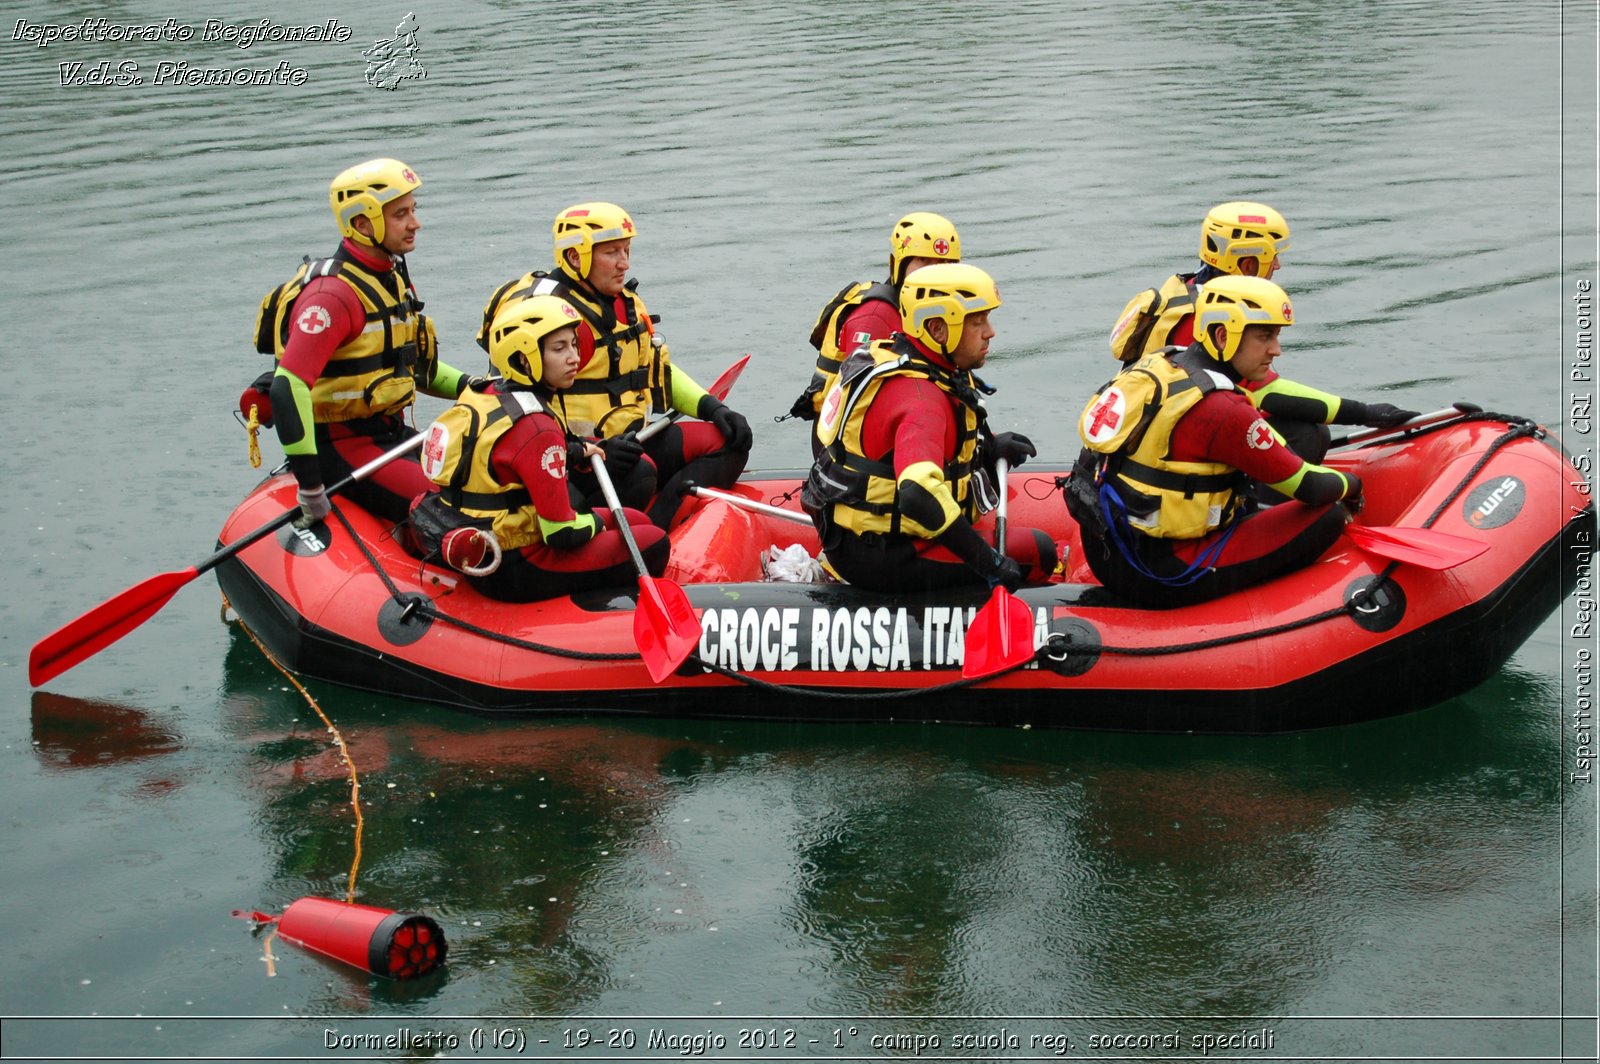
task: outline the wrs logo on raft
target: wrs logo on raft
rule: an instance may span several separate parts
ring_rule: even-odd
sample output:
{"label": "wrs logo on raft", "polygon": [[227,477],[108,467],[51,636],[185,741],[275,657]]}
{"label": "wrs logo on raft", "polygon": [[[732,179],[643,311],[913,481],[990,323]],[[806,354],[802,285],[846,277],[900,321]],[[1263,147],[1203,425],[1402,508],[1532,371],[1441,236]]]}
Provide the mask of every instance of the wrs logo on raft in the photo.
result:
{"label": "wrs logo on raft", "polygon": [[1526,497],[1525,486],[1518,478],[1506,476],[1498,480],[1485,482],[1469,493],[1463,504],[1463,518],[1471,527],[1483,529],[1499,527],[1508,523],[1519,514]]}

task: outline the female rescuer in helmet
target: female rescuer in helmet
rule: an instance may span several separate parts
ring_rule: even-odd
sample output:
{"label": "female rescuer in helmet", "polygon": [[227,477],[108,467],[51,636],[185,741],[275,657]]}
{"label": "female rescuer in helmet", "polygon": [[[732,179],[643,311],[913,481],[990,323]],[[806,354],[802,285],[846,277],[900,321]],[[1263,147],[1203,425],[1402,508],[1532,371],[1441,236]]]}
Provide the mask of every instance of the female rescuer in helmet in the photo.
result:
{"label": "female rescuer in helmet", "polygon": [[[612,475],[624,475],[643,456],[653,463],[660,488],[649,508],[650,518],[665,530],[680,508],[688,482],[717,487],[733,486],[744,469],[753,439],[746,419],[709,393],[672,362],[669,350],[627,274],[636,227],[630,215],[616,204],[590,201],[561,210],[553,224],[555,272],[533,271],[501,286],[490,296],[478,341],[488,348],[487,329],[503,303],[520,296],[554,294],[566,300],[578,311],[581,366],[573,386],[558,397],[567,426],[576,434],[598,439]],[[676,423],[643,443],[635,439],[652,409],[679,411],[701,421]]]}
{"label": "female rescuer in helmet", "polygon": [[[825,393],[832,385],[846,356],[857,348],[888,339],[902,327],[898,305],[900,289],[908,273],[924,265],[961,261],[960,236],[949,218],[930,212],[912,212],[899,219],[889,234],[888,280],[882,281],[854,281],[839,291],[823,308],[808,339],[818,353],[811,381],[794,403],[788,415],[810,422],[818,417]],[[812,440],[814,458],[821,447],[813,431]]]}
{"label": "female rescuer in helmet", "polygon": [[[1214,206],[1203,220],[1199,248],[1200,267],[1197,272],[1172,274],[1159,288],[1146,290],[1129,301],[1109,335],[1112,352],[1125,366],[1171,345],[1182,349],[1198,339],[1192,324],[1197,290],[1215,278],[1228,276],[1272,278],[1283,263],[1282,253],[1289,248],[1290,228],[1281,214],[1270,206],[1252,201],[1233,201]],[[1271,369],[1261,381],[1242,381],[1245,392],[1294,451],[1309,462],[1321,462],[1331,442],[1328,424],[1394,426],[1416,416],[1417,412],[1385,403],[1367,403],[1331,394],[1279,376]]]}
{"label": "female rescuer in helmet", "polygon": [[942,263],[922,267],[907,276],[898,297],[902,331],[851,354],[824,400],[816,431],[823,447],[802,490],[802,503],[815,522],[831,567],[848,582],[870,590],[896,592],[1000,583],[1009,588],[1048,581],[1058,560],[1054,542],[1042,531],[1014,526],[1008,528],[1003,555],[990,545],[980,530],[993,526],[992,519],[979,524],[996,458],[1018,465],[1036,452],[1028,439],[1017,433],[987,434],[986,415],[971,373],[985,361],[995,331],[988,317],[1001,301],[992,277],[968,264]]}
{"label": "female rescuer in helmet", "polygon": [[[1262,277],[1216,277],[1197,291],[1194,329],[1200,340],[1181,352],[1146,355],[1098,391],[1084,409],[1077,428],[1085,445],[1066,487],[1066,505],[1081,527],[1084,554],[1102,585],[1142,605],[1173,606],[1206,601],[1313,562],[1340,536],[1347,512],[1335,502],[1359,499],[1361,482],[1352,475],[1306,462],[1287,446],[1240,390],[1243,383],[1263,380],[1280,351],[1279,331],[1293,322],[1291,302],[1281,288]],[[1294,501],[1256,511],[1251,501],[1251,481],[1261,482]]]}
{"label": "female rescuer in helmet", "polygon": [[[615,523],[627,519],[650,573],[660,575],[671,550],[666,535],[637,510],[592,509],[568,483],[568,462],[598,448],[569,438],[553,400],[574,383],[581,361],[576,332],[581,319],[574,306],[548,294],[506,302],[488,329],[490,360],[497,375],[472,386],[428,428],[421,461],[422,470],[439,489],[419,497],[412,513],[412,527],[425,554],[440,554],[487,596],[506,601],[531,601],[598,587],[626,584],[634,574],[626,544]],[[619,495],[627,490],[626,481],[618,480]]]}
{"label": "female rescuer in helmet", "polygon": [[[404,258],[415,246],[419,225],[414,193],[422,182],[408,166],[395,159],[376,159],[344,170],[330,182],[330,206],[344,240],[331,258],[306,262],[293,278],[264,297],[255,332],[257,349],[279,356],[269,388],[271,418],[299,487],[300,525],[319,521],[331,511],[324,487],[416,434],[403,419],[418,389],[443,398],[456,398],[468,377],[438,359],[431,324],[423,315]],[[372,512],[391,521],[403,521],[412,498],[430,486],[410,452],[350,486],[346,494]]]}

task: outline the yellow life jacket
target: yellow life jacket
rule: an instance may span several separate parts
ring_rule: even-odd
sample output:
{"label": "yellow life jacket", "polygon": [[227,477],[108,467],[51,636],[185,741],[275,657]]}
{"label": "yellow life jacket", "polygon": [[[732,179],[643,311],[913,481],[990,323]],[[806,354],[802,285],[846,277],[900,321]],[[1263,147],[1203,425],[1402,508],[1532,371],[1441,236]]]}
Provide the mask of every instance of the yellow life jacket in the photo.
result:
{"label": "yellow life jacket", "polygon": [[428,427],[421,455],[422,470],[439,487],[438,500],[476,526],[490,528],[506,551],[540,542],[539,518],[524,484],[501,482],[494,475],[491,459],[495,444],[521,417],[536,412],[557,416],[534,392],[519,390],[502,393],[469,389]]}
{"label": "yellow life jacket", "polygon": [[365,311],[365,324],[358,338],[336,349],[311,389],[313,419],[319,423],[338,422],[399,413],[413,402],[419,379],[430,381],[436,356],[431,324],[420,313],[423,303],[418,300],[403,259],[397,259],[393,271],[374,272],[341,249],[331,259],[306,260],[292,278],[267,294],[260,304],[256,327],[256,348],[281,359],[295,315],[294,305],[303,288],[315,277],[336,276],[353,288]]}
{"label": "yellow life jacket", "polygon": [[898,294],[893,286],[883,281],[855,281],[841,289],[821,311],[809,337],[810,343],[819,352],[813,376],[805,394],[811,397],[813,410],[819,414],[826,393],[837,378],[843,361],[852,352],[839,346],[840,332],[844,320],[856,307],[875,299],[898,309]]}
{"label": "yellow life jacket", "polygon": [[[489,329],[499,308],[511,300],[534,295],[556,295],[570,303],[583,319],[577,331],[584,362],[572,387],[561,392],[557,398],[568,428],[576,434],[603,438],[617,436],[647,419],[652,408],[666,410],[670,404],[670,353],[664,340],[652,327],[660,318],[650,315],[631,280],[621,295],[623,314],[619,319],[615,306],[603,305],[563,274],[533,271],[501,286],[490,297],[476,341],[487,351]],[[602,347],[606,357],[598,357]]]}
{"label": "yellow life jacket", "polygon": [[1109,480],[1126,507],[1128,526],[1155,539],[1196,539],[1231,521],[1244,504],[1243,475],[1226,463],[1178,461],[1170,459],[1171,436],[1182,417],[1213,390],[1233,390],[1234,384],[1218,372],[1198,366],[1187,368],[1161,354],[1147,356],[1103,386],[1085,407],[1078,422],[1079,435],[1088,450],[1102,456],[1097,468],[1096,484]]}
{"label": "yellow life jacket", "polygon": [[960,410],[955,455],[943,465],[942,476],[962,514],[972,521],[980,515],[972,478],[985,416],[970,374],[946,369],[929,362],[898,333],[892,340],[879,340],[847,357],[825,399],[816,429],[822,450],[802,490],[802,504],[812,515],[823,514],[825,521],[857,533],[899,533],[903,531],[893,453],[878,459],[867,458],[861,441],[868,410],[885,382],[894,377],[916,377],[929,380],[957,400]]}
{"label": "yellow life jacket", "polygon": [[1127,303],[1112,330],[1109,337],[1112,354],[1125,365],[1129,365],[1170,345],[1173,332],[1185,318],[1194,312],[1195,290],[1190,283],[1194,275],[1177,274],[1167,279],[1159,289],[1148,289],[1135,296]]}

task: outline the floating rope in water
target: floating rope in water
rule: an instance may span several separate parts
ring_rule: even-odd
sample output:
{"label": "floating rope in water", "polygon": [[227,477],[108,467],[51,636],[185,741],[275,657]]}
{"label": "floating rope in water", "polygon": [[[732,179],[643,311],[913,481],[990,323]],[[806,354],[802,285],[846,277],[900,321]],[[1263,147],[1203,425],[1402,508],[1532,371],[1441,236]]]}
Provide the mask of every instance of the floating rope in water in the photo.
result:
{"label": "floating rope in water", "polygon": [[[323,722],[333,736],[349,773],[350,783],[350,802],[354,815],[354,854],[349,873],[345,901],[354,903],[359,866],[361,862],[364,821],[359,801],[360,787],[358,772],[342,733],[325,713],[312,695],[300,682],[270,651],[235,612],[234,623],[245,633],[272,665],[280,671],[299,692],[306,702]],[[232,608],[224,594],[223,605],[225,611]]]}

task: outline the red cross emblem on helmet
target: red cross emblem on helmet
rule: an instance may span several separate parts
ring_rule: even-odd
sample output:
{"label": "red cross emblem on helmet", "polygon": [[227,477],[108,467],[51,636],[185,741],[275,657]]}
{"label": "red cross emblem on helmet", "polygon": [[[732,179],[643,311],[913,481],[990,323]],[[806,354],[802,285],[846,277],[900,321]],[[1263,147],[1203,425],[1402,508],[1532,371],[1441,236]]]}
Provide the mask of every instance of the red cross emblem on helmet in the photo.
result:
{"label": "red cross emblem on helmet", "polygon": [[1292,308],[1289,303],[1285,302],[1282,306],[1282,315],[1286,322],[1292,322],[1293,314]]}
{"label": "red cross emblem on helmet", "polygon": [[409,182],[417,182],[417,179],[413,171],[409,168],[403,168],[402,173],[405,180]]}
{"label": "red cross emblem on helmet", "polygon": [[625,218],[622,223],[622,228],[624,232],[631,233],[634,231],[634,226],[630,218]]}
{"label": "red cross emblem on helmet", "polygon": [[933,247],[938,255],[943,256],[948,254],[950,245],[945,239],[940,238],[934,241]]}

